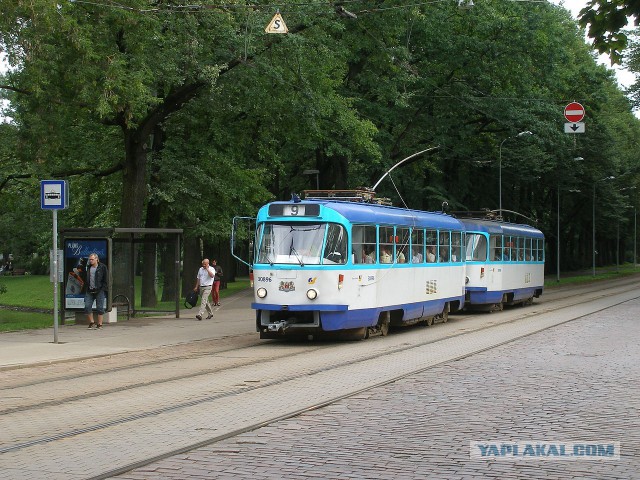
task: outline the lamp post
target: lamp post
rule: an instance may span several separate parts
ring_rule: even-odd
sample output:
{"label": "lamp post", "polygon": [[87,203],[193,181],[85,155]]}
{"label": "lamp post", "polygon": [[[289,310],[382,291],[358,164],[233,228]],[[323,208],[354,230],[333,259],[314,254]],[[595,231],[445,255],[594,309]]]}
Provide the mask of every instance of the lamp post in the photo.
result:
{"label": "lamp post", "polygon": [[315,169],[308,169],[301,172],[305,175],[316,175],[316,189],[319,190],[319,170]]}
{"label": "lamp post", "polygon": [[533,135],[532,131],[523,131],[514,136],[507,137],[500,143],[499,150],[499,211],[502,216],[502,166],[501,168],[502,162],[502,152],[501,154],[503,144],[509,139],[521,137],[525,135]]}
{"label": "lamp post", "polygon": [[615,179],[615,176],[610,176],[601,179],[594,182],[593,187],[593,194],[592,217],[592,276],[595,277],[595,261],[596,251],[595,222],[595,210],[596,190],[596,186],[598,182]]}
{"label": "lamp post", "polygon": [[[557,189],[557,250],[556,254],[557,258],[557,282],[560,282],[560,183],[558,180]],[[573,161],[582,161],[585,159],[582,157],[574,157]],[[568,190],[571,192],[580,192],[580,190]]]}
{"label": "lamp post", "polygon": [[[620,221],[618,218],[617,227],[616,252],[616,272],[619,273],[619,240],[620,242],[619,233]],[[634,207],[634,268],[635,266],[635,205]],[[619,191],[631,190],[635,190],[637,186],[631,186],[633,187],[628,187],[620,189]]]}

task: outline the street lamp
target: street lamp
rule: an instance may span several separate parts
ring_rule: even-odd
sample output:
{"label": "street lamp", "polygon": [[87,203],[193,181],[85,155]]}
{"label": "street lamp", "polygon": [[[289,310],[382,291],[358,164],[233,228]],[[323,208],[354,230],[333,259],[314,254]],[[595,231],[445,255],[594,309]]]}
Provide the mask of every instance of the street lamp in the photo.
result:
{"label": "street lamp", "polygon": [[315,169],[308,169],[301,172],[305,175],[316,175],[316,189],[319,190],[319,170]]}
{"label": "street lamp", "polygon": [[[557,255],[556,253],[557,259],[557,282],[560,282],[560,183],[558,179],[557,190]],[[576,157],[572,160],[578,162],[585,159],[582,157]],[[580,190],[568,190],[571,192],[580,192]]]}
{"label": "street lamp", "polygon": [[592,276],[595,277],[595,261],[596,251],[595,222],[595,211],[596,189],[596,184],[602,181],[605,181],[615,179],[615,176],[610,176],[601,179],[594,182],[593,187],[593,194],[592,217]]}
{"label": "street lamp", "polygon": [[508,137],[503,140],[500,144],[499,149],[499,211],[502,216],[502,166],[501,168],[502,162],[502,154],[501,154],[503,143],[509,139],[521,137],[525,135],[533,135],[532,131],[523,131],[514,136]]}
{"label": "street lamp", "polygon": [[[616,250],[616,272],[619,272],[619,245],[620,239],[619,237],[620,221],[618,218],[617,227]],[[635,205],[634,208],[634,268],[635,266],[635,211]],[[631,187],[626,187],[619,190],[619,191],[632,190],[636,190],[636,185]]]}

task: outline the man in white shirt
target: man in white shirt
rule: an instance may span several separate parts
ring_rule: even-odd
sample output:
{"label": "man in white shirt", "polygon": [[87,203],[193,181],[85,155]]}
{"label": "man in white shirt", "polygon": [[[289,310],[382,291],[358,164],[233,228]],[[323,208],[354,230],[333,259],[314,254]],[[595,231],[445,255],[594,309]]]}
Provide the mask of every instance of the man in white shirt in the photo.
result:
{"label": "man in white shirt", "polygon": [[203,259],[201,268],[198,270],[196,284],[194,291],[198,292],[201,297],[201,303],[199,311],[196,316],[197,320],[201,320],[205,310],[206,309],[208,313],[207,319],[211,319],[213,316],[213,309],[209,299],[212,288],[214,283],[215,271],[210,265],[209,259]]}

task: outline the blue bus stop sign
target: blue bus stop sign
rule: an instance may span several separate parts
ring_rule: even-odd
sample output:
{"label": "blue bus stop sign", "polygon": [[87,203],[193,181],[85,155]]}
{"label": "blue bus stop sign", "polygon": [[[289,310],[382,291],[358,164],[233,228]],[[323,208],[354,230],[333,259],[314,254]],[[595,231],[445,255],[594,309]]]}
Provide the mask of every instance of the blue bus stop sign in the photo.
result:
{"label": "blue bus stop sign", "polygon": [[68,188],[67,181],[63,180],[41,180],[41,209],[45,209],[56,210],[68,208]]}

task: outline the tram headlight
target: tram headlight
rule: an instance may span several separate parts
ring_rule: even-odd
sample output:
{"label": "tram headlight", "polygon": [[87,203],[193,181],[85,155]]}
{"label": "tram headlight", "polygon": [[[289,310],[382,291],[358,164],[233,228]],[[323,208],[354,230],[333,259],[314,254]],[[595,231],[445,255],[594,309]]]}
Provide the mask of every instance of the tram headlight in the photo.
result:
{"label": "tram headlight", "polygon": [[466,276],[465,279],[465,284],[468,284],[470,280],[468,276]]}
{"label": "tram headlight", "polygon": [[264,298],[267,296],[267,291],[265,288],[261,287],[257,289],[256,294],[258,297],[259,298],[263,299]]}
{"label": "tram headlight", "polygon": [[309,289],[306,293],[308,299],[310,300],[314,300],[317,298],[318,294],[317,290],[313,289]]}

